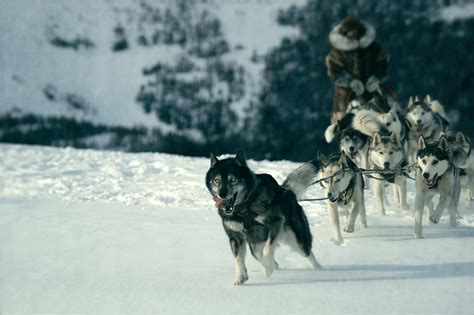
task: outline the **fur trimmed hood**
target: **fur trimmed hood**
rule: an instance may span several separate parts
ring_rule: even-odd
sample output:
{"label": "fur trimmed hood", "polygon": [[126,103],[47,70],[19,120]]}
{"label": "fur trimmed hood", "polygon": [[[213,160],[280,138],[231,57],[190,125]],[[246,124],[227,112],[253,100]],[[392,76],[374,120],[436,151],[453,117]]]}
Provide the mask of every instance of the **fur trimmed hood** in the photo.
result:
{"label": "fur trimmed hood", "polygon": [[358,40],[349,38],[340,33],[341,24],[336,25],[331,31],[329,36],[329,40],[332,46],[337,49],[344,51],[351,51],[360,48],[366,48],[375,41],[376,33],[374,27],[369,24],[365,22],[361,22],[364,24],[366,31],[364,35]]}

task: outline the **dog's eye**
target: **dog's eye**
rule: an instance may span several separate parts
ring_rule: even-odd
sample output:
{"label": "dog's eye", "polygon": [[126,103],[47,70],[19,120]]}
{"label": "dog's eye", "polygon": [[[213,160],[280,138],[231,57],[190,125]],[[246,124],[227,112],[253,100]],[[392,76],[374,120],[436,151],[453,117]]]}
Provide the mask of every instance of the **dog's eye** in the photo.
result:
{"label": "dog's eye", "polygon": [[426,160],[422,160],[422,162],[425,166],[427,162],[426,161]]}
{"label": "dog's eye", "polygon": [[339,181],[342,179],[339,179],[335,180],[335,183],[341,182]]}
{"label": "dog's eye", "polygon": [[391,122],[389,122],[385,125],[387,125],[388,128],[391,124]]}
{"label": "dog's eye", "polygon": [[395,152],[392,151],[390,151],[389,154],[391,155]]}
{"label": "dog's eye", "polygon": [[433,160],[432,165],[434,165],[438,164],[439,161],[437,160]]}
{"label": "dog's eye", "polygon": [[393,120],[393,122],[396,122],[397,121],[395,117]]}
{"label": "dog's eye", "polygon": [[215,178],[214,181],[215,184],[220,184],[221,183],[221,179],[217,178]]}
{"label": "dog's eye", "polygon": [[378,154],[383,155],[383,152],[381,151],[378,152],[380,153]]}
{"label": "dog's eye", "polygon": [[425,113],[426,112],[421,112],[421,115],[424,115]]}
{"label": "dog's eye", "polygon": [[229,179],[230,183],[234,183],[238,180],[234,177],[230,177]]}

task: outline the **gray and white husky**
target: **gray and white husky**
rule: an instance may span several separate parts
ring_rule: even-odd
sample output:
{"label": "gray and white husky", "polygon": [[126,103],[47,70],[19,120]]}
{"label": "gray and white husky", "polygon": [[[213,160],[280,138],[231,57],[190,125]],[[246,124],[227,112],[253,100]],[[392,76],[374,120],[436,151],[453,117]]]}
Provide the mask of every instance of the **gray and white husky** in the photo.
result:
{"label": "gray and white husky", "polygon": [[[327,127],[325,134],[325,139],[329,144],[335,138],[339,138],[340,150],[345,152],[350,159],[356,163],[359,167],[368,168],[368,151],[370,140],[375,132],[382,132],[385,130],[383,124],[378,121],[376,113],[371,110],[361,109],[354,112],[347,113],[341,120]],[[364,176],[366,187],[367,188],[369,183],[368,178]]]}
{"label": "gray and white husky", "polygon": [[351,128],[347,128],[341,132],[340,137],[340,151],[344,151],[350,159],[356,163],[359,166],[365,169],[368,168],[368,151],[369,145],[368,136],[367,136],[356,130]]}
{"label": "gray and white husky", "polygon": [[370,146],[369,151],[369,165],[371,169],[377,169],[381,171],[372,175],[374,179],[373,184],[375,197],[379,208],[382,214],[385,215],[384,197],[385,199],[384,188],[386,183],[392,183],[396,186],[394,190],[396,205],[407,211],[409,207],[406,198],[407,194],[406,181],[406,177],[399,171],[408,165],[405,151],[403,146],[400,142],[397,135],[394,133],[390,136],[381,136],[377,133],[376,133]]}
{"label": "gray and white husky", "polygon": [[454,166],[458,168],[460,172],[459,174],[461,183],[461,187],[465,190],[468,202],[473,200],[474,184],[474,158],[471,153],[472,153],[471,142],[469,138],[465,136],[462,132],[458,132],[450,130],[445,133],[442,133],[441,136],[445,135],[448,142],[449,147],[452,153],[452,158]]}
{"label": "gray and white husky", "polygon": [[[428,143],[423,136],[420,136],[418,144],[417,159],[416,187],[415,210],[415,221],[414,238],[422,238],[422,223],[424,208],[426,204],[429,212],[429,218],[431,222],[438,223],[445,208],[449,207],[449,221],[451,226],[455,226],[460,193],[461,188],[458,170],[453,164],[452,155],[448,142],[445,136],[441,136],[439,140]],[[439,193],[439,201],[435,209],[433,203],[433,197]]]}
{"label": "gray and white husky", "polygon": [[362,227],[367,227],[364,194],[364,182],[362,176],[355,163],[345,156],[344,150],[340,153],[327,157],[318,153],[318,159],[321,164],[321,171],[320,176],[322,180],[321,184],[325,191],[328,198],[327,205],[329,219],[333,234],[336,244],[342,244],[343,240],[340,229],[338,206],[349,207],[349,212],[345,222],[344,231],[350,233],[354,231],[354,227],[357,216],[359,214]]}
{"label": "gray and white husky", "polygon": [[239,150],[235,158],[230,158],[219,160],[211,153],[211,165],[206,175],[206,185],[214,200],[230,243],[231,250],[235,259],[235,285],[240,285],[249,279],[245,264],[246,244],[248,244],[252,255],[262,264],[265,275],[269,276],[279,267],[274,257],[275,249],[278,243],[283,242],[308,259],[310,267],[314,269],[321,268],[312,251],[312,236],[306,216],[302,208],[298,203],[295,193],[302,193],[312,182],[319,170],[319,163],[310,161],[295,169],[280,186],[270,174],[254,174],[247,165],[244,154]]}
{"label": "gray and white husky", "polygon": [[395,108],[391,108],[388,112],[378,114],[378,119],[385,127],[388,130],[389,134],[395,134],[403,145],[408,137],[408,127],[403,119],[396,110]]}
{"label": "gray and white husky", "polygon": [[449,126],[449,123],[443,107],[439,101],[433,100],[428,94],[422,102],[418,97],[414,98],[410,97],[406,114],[406,120],[410,130],[409,133],[409,140],[408,153],[410,161],[415,162],[419,136],[423,136],[426,141],[430,142],[438,139],[442,131],[446,131]]}

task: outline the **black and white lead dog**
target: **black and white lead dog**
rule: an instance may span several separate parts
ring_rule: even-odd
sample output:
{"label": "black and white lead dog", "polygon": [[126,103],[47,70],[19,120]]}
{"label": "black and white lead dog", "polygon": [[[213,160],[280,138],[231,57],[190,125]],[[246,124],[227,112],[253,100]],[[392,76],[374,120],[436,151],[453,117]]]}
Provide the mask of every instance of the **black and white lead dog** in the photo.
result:
{"label": "black and white lead dog", "polygon": [[312,236],[306,216],[302,208],[298,203],[295,193],[300,195],[312,182],[320,168],[319,164],[311,161],[304,164],[294,170],[280,186],[270,174],[254,174],[248,166],[244,155],[240,150],[234,158],[228,158],[219,161],[215,155],[210,155],[211,165],[206,175],[206,185],[213,198],[225,231],[229,239],[231,249],[235,259],[235,285],[240,285],[249,279],[245,264],[246,244],[248,244],[252,255],[261,263],[266,276],[270,276],[278,266],[273,255],[277,245],[281,242],[285,243],[306,258],[311,268],[316,269],[320,267],[312,251]]}

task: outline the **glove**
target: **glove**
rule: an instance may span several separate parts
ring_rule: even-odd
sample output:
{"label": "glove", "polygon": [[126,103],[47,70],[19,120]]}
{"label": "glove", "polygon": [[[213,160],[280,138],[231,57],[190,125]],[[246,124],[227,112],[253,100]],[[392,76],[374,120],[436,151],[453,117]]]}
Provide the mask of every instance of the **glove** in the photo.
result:
{"label": "glove", "polygon": [[353,79],[350,83],[350,87],[354,92],[358,97],[364,93],[364,85],[361,81],[357,79]]}
{"label": "glove", "polygon": [[350,74],[344,71],[342,75],[337,78],[334,82],[335,85],[347,88],[350,86],[350,83],[353,78]]}
{"label": "glove", "polygon": [[380,80],[375,76],[370,76],[366,83],[366,88],[368,92],[372,93],[376,91],[380,90]]}

